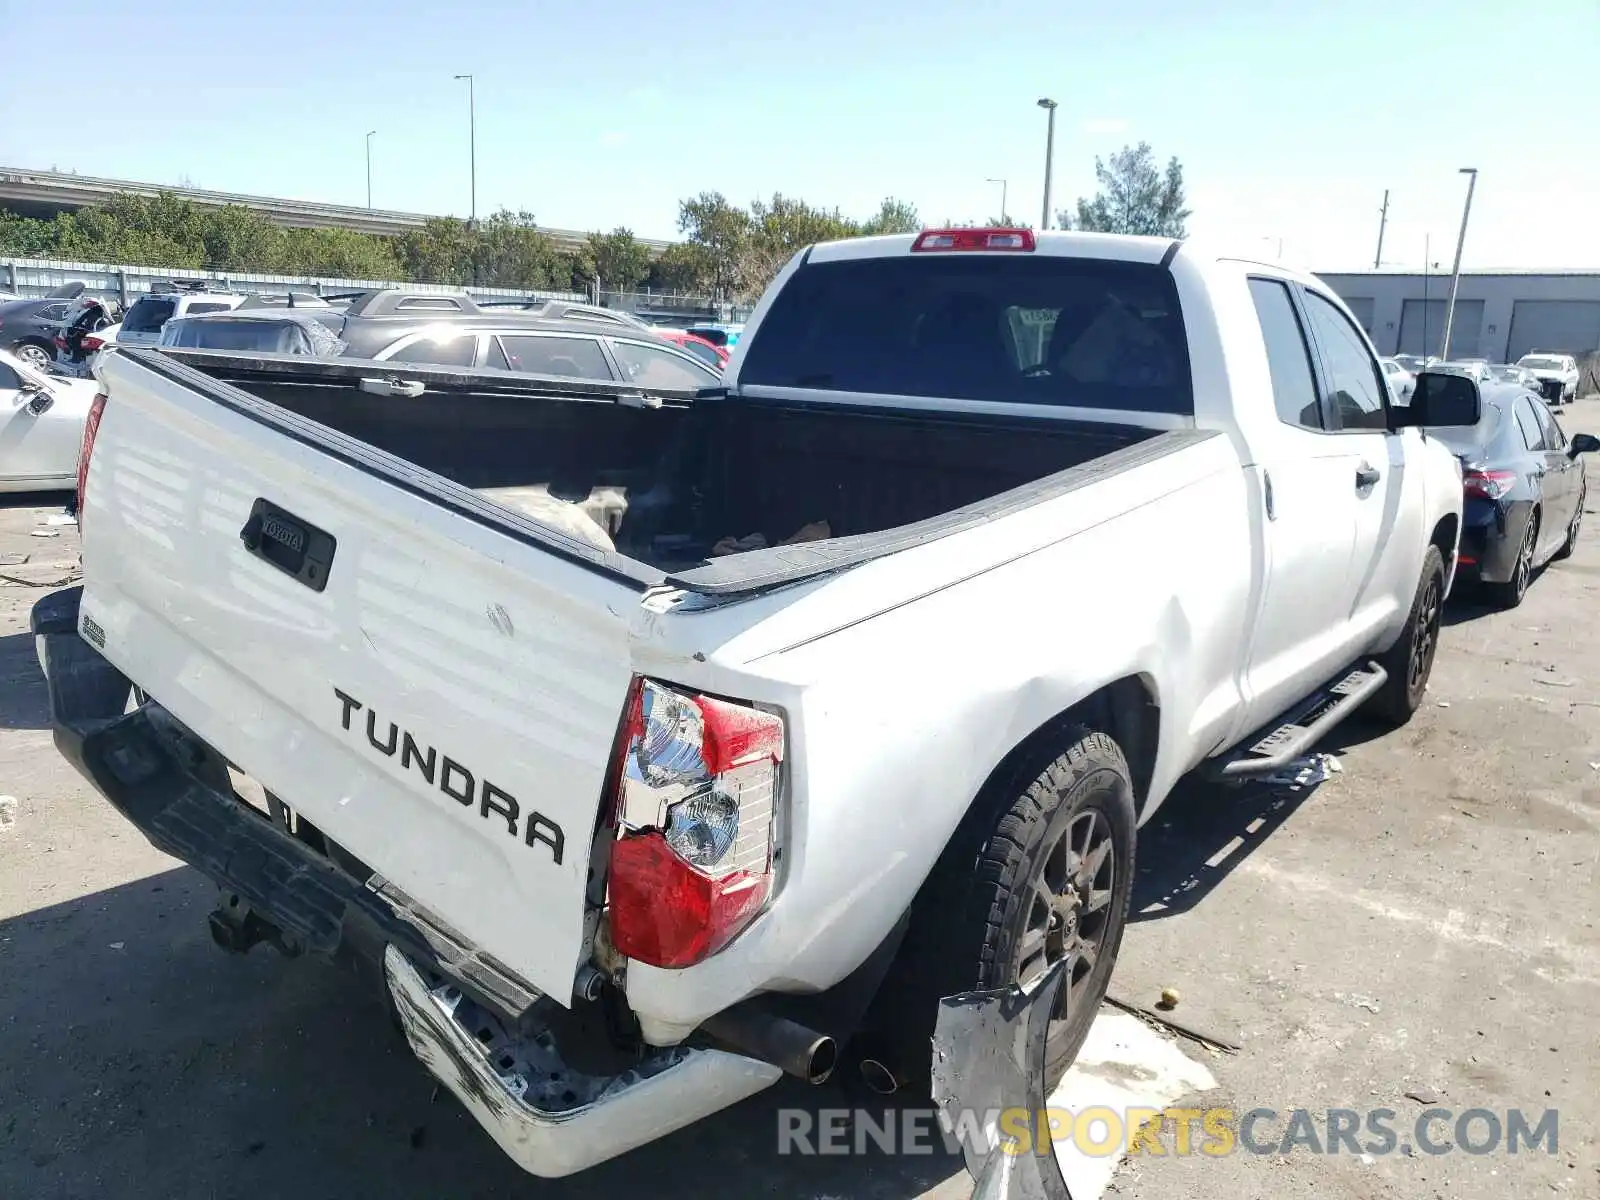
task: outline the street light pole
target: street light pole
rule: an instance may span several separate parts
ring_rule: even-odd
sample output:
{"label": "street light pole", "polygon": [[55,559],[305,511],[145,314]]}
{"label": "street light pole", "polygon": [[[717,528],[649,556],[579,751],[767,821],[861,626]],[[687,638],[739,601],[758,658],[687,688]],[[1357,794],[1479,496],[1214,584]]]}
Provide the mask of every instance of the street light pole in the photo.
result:
{"label": "street light pole", "polygon": [[1374,263],[1374,270],[1381,269],[1381,256],[1387,220],[1387,212],[1389,205],[1389,190],[1385,189],[1383,203],[1380,213],[1380,225]]}
{"label": "street light pole", "polygon": [[366,135],[366,169],[367,191],[367,207],[370,212],[372,208],[372,162],[371,158],[372,150],[371,138],[375,135],[375,131],[368,131]]}
{"label": "street light pole", "polygon": [[1448,360],[1450,356],[1450,339],[1453,323],[1453,317],[1457,301],[1462,254],[1469,215],[1478,172],[1476,168],[1462,168],[1459,173],[1469,174],[1469,183],[1458,238],[1453,269],[1451,287],[1445,317],[1442,357]]}
{"label": "street light pole", "polygon": [[999,183],[1002,188],[1002,205],[1000,216],[1002,221],[1009,221],[1007,198],[1008,181],[1003,178],[987,178],[986,181],[992,183]]}
{"label": "street light pole", "polygon": [[1048,98],[1041,98],[1036,102],[1039,107],[1046,109],[1048,115],[1047,128],[1047,140],[1041,224],[1041,232],[1050,229],[1050,201],[1053,159],[1054,126],[1057,102]]}
{"label": "street light pole", "polygon": [[476,179],[475,156],[475,99],[474,76],[470,73],[454,75],[455,80],[466,80],[469,85],[469,129],[470,207],[469,226],[476,227]]}

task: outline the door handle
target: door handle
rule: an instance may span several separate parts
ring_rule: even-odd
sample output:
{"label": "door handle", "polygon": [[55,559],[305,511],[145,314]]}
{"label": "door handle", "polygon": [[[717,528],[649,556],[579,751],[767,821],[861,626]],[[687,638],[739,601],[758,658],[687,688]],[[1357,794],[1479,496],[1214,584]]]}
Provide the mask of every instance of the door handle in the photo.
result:
{"label": "door handle", "polygon": [[1382,474],[1364,460],[1355,472],[1357,490],[1363,490],[1371,487],[1378,483]]}

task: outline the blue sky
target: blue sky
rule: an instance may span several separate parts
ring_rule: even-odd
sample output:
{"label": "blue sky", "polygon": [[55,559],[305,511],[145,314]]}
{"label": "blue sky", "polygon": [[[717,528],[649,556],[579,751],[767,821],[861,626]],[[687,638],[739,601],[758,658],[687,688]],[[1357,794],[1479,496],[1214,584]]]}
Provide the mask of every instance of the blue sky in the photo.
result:
{"label": "blue sky", "polygon": [[[1142,139],[1185,163],[1194,233],[1270,252],[1321,270],[1371,266],[1384,188],[1392,192],[1385,262],[1420,266],[1429,233],[1432,258],[1449,264],[1464,192],[1463,165],[1481,168],[1464,260],[1465,266],[1600,266],[1600,92],[1582,77],[1600,49],[1598,0],[1511,0],[1179,3],[958,5],[947,0],[816,0],[772,6],[626,0],[434,3],[278,0],[267,6],[172,0],[111,6],[10,5],[7,45],[53,48],[46,54],[9,53],[0,86],[0,164],[356,204],[365,203],[364,133],[374,128],[374,204],[465,216],[468,208],[467,95],[454,73],[475,73],[478,117],[478,210],[529,209],[545,224],[673,237],[678,199],[709,188],[742,202],[775,190],[865,216],[888,194],[915,202],[926,221],[985,217],[1000,208],[995,176],[1009,179],[1010,211],[1038,221],[1043,174],[1044,94],[1059,100],[1054,193],[1059,205],[1093,190],[1093,158]],[[87,72],[72,95],[105,98],[104,108],[62,100],[63,61]],[[174,83],[160,100],[134,93],[165,79]]]}

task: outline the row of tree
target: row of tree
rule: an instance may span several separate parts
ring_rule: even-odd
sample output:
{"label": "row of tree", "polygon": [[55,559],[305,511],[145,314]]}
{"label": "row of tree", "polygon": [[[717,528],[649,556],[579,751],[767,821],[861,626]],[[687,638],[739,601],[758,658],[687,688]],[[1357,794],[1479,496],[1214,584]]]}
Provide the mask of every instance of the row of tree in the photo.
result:
{"label": "row of tree", "polygon": [[[607,291],[652,290],[711,294],[729,300],[754,300],[796,250],[818,241],[917,230],[922,223],[914,206],[890,197],[865,221],[779,194],[741,208],[717,192],[706,192],[680,203],[678,226],[685,239],[656,256],[627,229],[592,234],[576,249],[561,248],[537,228],[532,213],[501,210],[473,225],[454,218],[436,218],[400,236],[383,236],[342,229],[284,229],[244,206],[204,207],[165,192],[153,197],[123,194],[101,205],[44,219],[25,218],[0,209],[0,254],[194,269],[584,291],[597,279]],[[1183,236],[1186,217],[1181,164],[1174,157],[1161,172],[1147,143],[1095,161],[1100,192],[1057,216],[1061,228]],[[1011,223],[1004,213],[990,224]]]}

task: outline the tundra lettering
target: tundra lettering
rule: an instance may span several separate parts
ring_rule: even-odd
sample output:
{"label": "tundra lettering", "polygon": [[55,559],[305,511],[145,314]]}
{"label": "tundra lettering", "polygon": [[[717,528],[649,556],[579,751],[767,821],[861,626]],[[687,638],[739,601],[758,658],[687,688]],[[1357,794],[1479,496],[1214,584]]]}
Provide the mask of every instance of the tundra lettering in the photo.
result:
{"label": "tundra lettering", "polygon": [[[494,825],[503,820],[509,836],[516,839],[523,806],[513,794],[486,779],[480,780],[466,767],[431,746],[419,743],[411,732],[400,729],[394,721],[384,722],[384,731],[374,710],[335,686],[334,691],[342,705],[341,728],[346,731],[352,730],[352,714],[366,709],[365,736],[370,745],[385,756],[394,757],[398,750],[402,769],[414,769],[430,786],[435,784],[437,763],[437,785],[439,790],[469,810],[476,804],[479,817]],[[537,811],[529,811],[523,823],[522,840],[527,847],[542,844],[548,848],[556,865],[562,864],[565,838],[560,826]]]}

